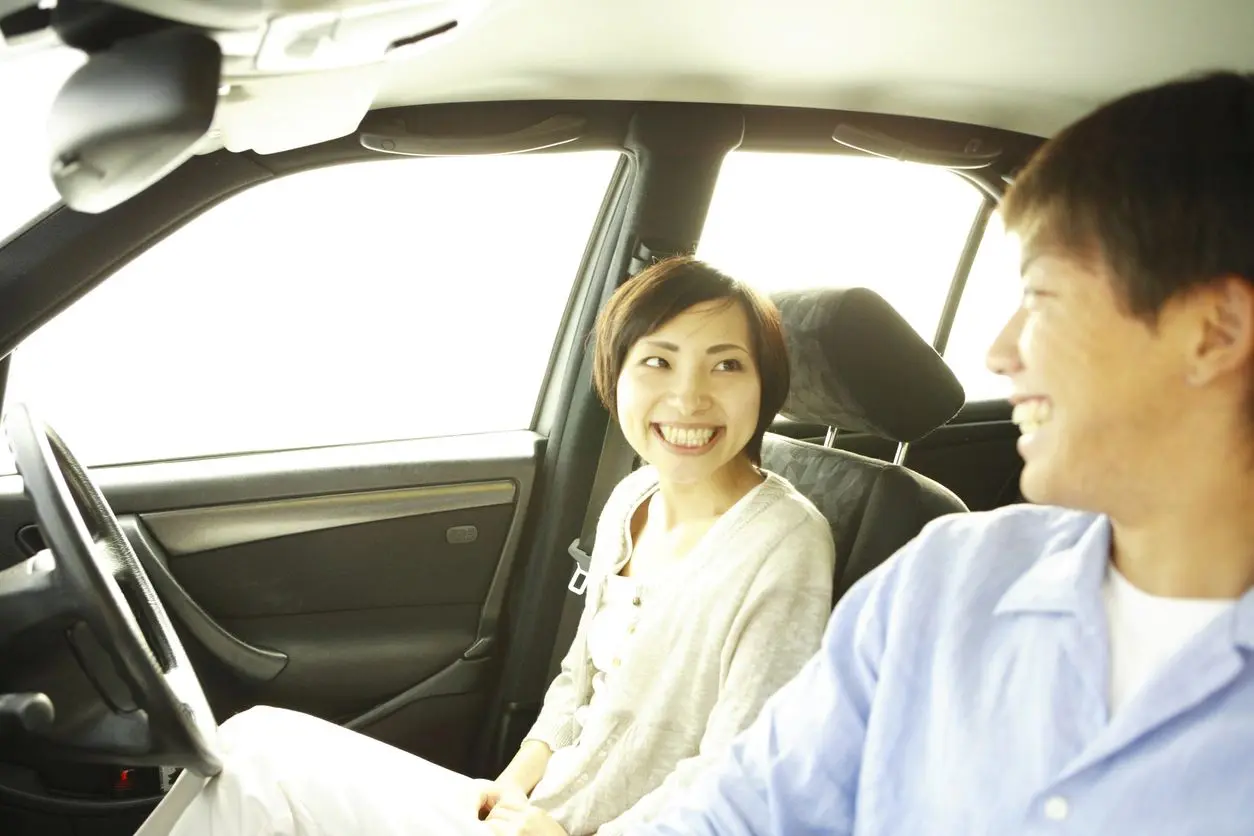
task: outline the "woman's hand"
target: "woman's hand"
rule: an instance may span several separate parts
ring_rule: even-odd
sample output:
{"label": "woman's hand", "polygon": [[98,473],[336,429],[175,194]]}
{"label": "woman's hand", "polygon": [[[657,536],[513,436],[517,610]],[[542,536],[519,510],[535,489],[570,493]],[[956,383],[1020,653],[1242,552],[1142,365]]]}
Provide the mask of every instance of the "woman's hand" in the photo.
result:
{"label": "woman's hand", "polygon": [[502,796],[489,815],[486,820],[494,836],[568,836],[565,830],[548,813],[530,804],[525,797],[519,800],[517,796]]}
{"label": "woman's hand", "polygon": [[511,783],[498,780],[477,779],[472,782],[472,792],[474,796],[475,809],[480,820],[486,819],[503,799],[509,798],[514,806],[524,806],[528,803],[526,795],[522,790]]}

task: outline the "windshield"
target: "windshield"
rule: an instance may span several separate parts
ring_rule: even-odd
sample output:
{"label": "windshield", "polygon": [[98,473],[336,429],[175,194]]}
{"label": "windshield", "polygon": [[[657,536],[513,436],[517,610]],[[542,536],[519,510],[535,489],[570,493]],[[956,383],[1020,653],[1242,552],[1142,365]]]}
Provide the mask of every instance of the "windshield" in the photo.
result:
{"label": "windshield", "polygon": [[31,220],[59,201],[59,196],[50,178],[45,130],[50,107],[61,85],[84,61],[83,53],[66,47],[0,59],[0,125],[6,126],[0,133],[0,242],[5,240]]}

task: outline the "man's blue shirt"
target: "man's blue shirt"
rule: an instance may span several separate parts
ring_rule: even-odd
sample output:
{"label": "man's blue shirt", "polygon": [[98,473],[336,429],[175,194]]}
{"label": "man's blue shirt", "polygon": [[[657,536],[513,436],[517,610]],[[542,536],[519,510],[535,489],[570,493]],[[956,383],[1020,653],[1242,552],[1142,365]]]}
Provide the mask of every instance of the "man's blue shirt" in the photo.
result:
{"label": "man's blue shirt", "polygon": [[738,739],[730,756],[672,810],[633,836],[684,834],[963,836],[1026,834],[1254,834],[1254,591],[1197,635],[1111,718],[1108,708],[1108,641],[1101,589],[1109,554],[1110,526],[1106,518],[1052,508],[1017,506],[988,513],[955,515],[935,521],[915,540],[855,586],[836,607],[819,654],[767,706],[758,721]]}

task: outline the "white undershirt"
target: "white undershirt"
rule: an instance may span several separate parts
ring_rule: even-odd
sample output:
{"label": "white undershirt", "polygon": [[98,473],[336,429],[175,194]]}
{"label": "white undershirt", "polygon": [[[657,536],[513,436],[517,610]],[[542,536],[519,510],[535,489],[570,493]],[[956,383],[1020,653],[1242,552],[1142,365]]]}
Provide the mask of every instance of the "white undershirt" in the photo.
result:
{"label": "white undershirt", "polygon": [[1231,600],[1170,598],[1150,595],[1129,582],[1111,563],[1108,567],[1103,584],[1103,598],[1108,622],[1110,670],[1108,700],[1112,717],[1179,650],[1233,604]]}

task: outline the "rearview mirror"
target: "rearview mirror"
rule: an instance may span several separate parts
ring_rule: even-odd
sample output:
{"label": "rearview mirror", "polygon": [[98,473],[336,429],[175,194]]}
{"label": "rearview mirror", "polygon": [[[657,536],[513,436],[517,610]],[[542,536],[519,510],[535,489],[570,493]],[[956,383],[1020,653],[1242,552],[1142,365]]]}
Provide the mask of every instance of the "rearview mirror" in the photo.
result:
{"label": "rearview mirror", "polygon": [[121,41],[91,57],[63,86],[53,105],[48,123],[52,180],[66,204],[79,212],[101,213],[134,196],[182,164],[211,127],[218,99],[221,74],[221,49],[213,39],[192,28],[171,28]]}

